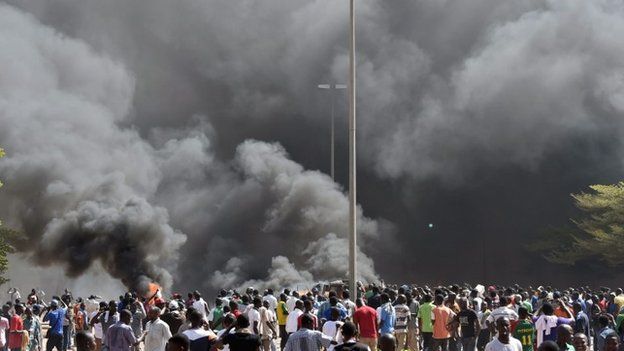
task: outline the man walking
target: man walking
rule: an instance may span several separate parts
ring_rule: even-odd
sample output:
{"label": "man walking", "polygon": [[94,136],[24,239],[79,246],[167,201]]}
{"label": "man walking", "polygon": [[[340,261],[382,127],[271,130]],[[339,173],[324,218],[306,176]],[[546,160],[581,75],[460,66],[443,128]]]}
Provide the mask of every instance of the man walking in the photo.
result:
{"label": "man walking", "polygon": [[359,332],[359,341],[369,347],[373,351],[377,351],[378,319],[376,310],[371,307],[365,305],[362,298],[358,298],[356,301],[356,309],[353,316],[353,322],[357,325]]}
{"label": "man walking", "polygon": [[152,307],[148,313],[148,321],[145,327],[145,330],[143,338],[145,342],[144,351],[165,351],[167,342],[172,336],[169,325],[159,318],[161,311],[159,307]]}
{"label": "man walking", "polygon": [[65,318],[65,309],[58,307],[58,300],[53,299],[50,304],[49,309],[43,320],[49,322],[50,328],[50,335],[47,341],[46,347],[46,351],[51,351],[55,346],[58,351],[62,351],[63,343],[63,321]]}

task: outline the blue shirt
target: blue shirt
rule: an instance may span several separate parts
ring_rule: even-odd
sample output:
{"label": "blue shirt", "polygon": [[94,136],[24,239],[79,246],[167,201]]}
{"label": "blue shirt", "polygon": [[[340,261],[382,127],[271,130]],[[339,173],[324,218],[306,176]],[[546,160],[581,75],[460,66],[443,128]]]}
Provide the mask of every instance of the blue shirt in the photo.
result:
{"label": "blue shirt", "polygon": [[63,335],[63,322],[66,312],[65,308],[57,308],[56,310],[50,311],[46,314],[43,320],[45,321],[49,321],[50,326],[51,330],[51,334],[59,335]]}
{"label": "blue shirt", "polygon": [[396,318],[395,308],[389,303],[387,303],[378,308],[380,313],[378,317],[380,321],[379,326],[380,330],[380,334],[392,334],[394,331],[394,326]]}

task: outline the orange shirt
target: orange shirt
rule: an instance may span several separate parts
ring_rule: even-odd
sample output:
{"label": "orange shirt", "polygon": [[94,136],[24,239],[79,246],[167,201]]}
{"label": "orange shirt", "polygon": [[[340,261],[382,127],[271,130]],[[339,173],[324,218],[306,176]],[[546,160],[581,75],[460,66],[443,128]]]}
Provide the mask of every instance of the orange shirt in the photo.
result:
{"label": "orange shirt", "polygon": [[436,306],[432,311],[432,320],[436,320],[433,326],[433,338],[438,339],[445,339],[451,337],[449,330],[447,328],[448,323],[454,315],[454,313],[449,307],[443,306]]}

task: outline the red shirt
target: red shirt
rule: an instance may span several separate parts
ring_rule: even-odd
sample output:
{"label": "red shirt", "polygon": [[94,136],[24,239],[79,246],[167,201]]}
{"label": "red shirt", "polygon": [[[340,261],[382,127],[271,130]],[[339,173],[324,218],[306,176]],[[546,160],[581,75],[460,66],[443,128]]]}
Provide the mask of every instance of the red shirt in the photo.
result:
{"label": "red shirt", "polygon": [[367,306],[363,306],[355,310],[353,317],[355,324],[359,327],[359,331],[360,337],[365,338],[377,338],[377,331],[378,327],[377,322],[377,314],[376,310],[371,307]]}
{"label": "red shirt", "polygon": [[21,349],[22,345],[22,338],[23,322],[21,317],[17,315],[13,315],[10,320],[10,331],[9,336],[8,347],[11,349],[17,348]]}

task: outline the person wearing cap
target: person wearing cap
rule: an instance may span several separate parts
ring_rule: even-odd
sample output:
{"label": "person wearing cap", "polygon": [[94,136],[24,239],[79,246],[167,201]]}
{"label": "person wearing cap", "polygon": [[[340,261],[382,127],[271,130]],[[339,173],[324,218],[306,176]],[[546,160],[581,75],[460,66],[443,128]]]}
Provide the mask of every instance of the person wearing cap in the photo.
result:
{"label": "person wearing cap", "polygon": [[184,323],[184,316],[180,310],[180,305],[175,299],[169,302],[167,311],[161,315],[162,321],[166,323],[169,327],[172,332],[173,333],[179,330],[180,326]]}
{"label": "person wearing cap", "polygon": [[48,307],[48,311],[43,320],[45,322],[49,322],[50,327],[49,332],[49,336],[46,345],[46,351],[50,351],[56,347],[57,351],[62,351],[63,343],[63,321],[66,317],[66,308],[59,308],[59,300],[53,299]]}

